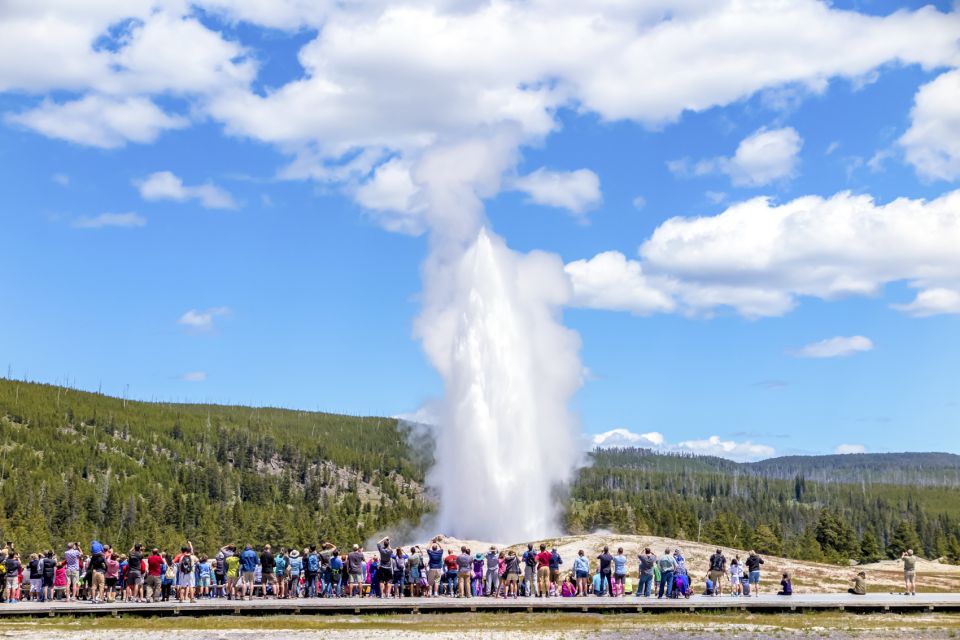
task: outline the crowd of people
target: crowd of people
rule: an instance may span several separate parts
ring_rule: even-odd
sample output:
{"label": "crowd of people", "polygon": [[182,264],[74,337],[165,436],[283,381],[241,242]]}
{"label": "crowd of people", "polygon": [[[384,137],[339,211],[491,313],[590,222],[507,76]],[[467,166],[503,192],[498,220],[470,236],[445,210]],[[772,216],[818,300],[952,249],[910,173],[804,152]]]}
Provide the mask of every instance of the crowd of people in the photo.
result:
{"label": "crowd of people", "polygon": [[[690,571],[680,548],[667,549],[659,556],[646,547],[632,563],[619,547],[614,554],[607,546],[593,559],[581,549],[567,566],[556,548],[529,543],[523,552],[493,547],[474,553],[469,547],[444,548],[440,536],[424,547],[392,547],[388,537],[376,542],[376,551],[368,553],[357,543],[345,552],[330,542],[297,548],[227,544],[210,555],[196,551],[189,540],[175,553],[135,543],[126,553],[94,540],[87,550],[74,541],[59,556],[52,549],[22,557],[11,541],[0,551],[1,597],[7,603],[23,601],[156,602],[194,602],[204,597],[246,601],[255,598],[371,597],[380,598],[427,597],[625,597],[688,598],[694,594]],[[743,561],[737,553],[729,560],[720,548],[710,556],[702,582],[702,595],[743,597],[760,596],[763,558],[752,550]],[[907,595],[915,594],[916,556],[910,551],[903,554]],[[859,572],[849,593],[866,594],[866,573]],[[784,572],[777,595],[793,595],[792,578]]]}

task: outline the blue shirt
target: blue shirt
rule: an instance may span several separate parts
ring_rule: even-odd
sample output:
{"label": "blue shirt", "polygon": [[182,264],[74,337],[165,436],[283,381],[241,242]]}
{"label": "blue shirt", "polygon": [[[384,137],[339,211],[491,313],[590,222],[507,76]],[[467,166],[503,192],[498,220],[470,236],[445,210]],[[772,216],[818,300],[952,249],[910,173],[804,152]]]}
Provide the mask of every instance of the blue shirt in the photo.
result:
{"label": "blue shirt", "polygon": [[441,569],[443,566],[443,558],[444,554],[442,549],[433,550],[432,548],[427,551],[428,557],[428,569]]}
{"label": "blue shirt", "polygon": [[621,555],[618,555],[613,557],[614,567],[614,571],[615,575],[626,575],[626,566],[627,560],[625,556]]}
{"label": "blue shirt", "polygon": [[559,570],[559,565],[562,564],[562,559],[557,551],[551,551],[551,558],[549,562],[549,569],[554,570]]}
{"label": "blue shirt", "polygon": [[574,561],[573,568],[575,572],[589,572],[589,560],[584,556],[577,556]]}
{"label": "blue shirt", "polygon": [[253,549],[245,549],[240,555],[241,570],[245,572],[254,572],[258,563],[258,557],[256,553]]}

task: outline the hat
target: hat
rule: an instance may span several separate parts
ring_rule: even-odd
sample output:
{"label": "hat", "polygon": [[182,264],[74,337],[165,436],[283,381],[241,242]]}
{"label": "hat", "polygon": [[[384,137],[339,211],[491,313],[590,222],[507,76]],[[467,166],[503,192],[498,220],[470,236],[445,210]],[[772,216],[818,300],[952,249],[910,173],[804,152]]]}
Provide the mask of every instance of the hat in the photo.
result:
{"label": "hat", "polygon": [[291,558],[296,558],[300,555],[298,550],[296,549],[292,549],[289,554]]}
{"label": "hat", "polygon": [[477,553],[476,555],[475,553],[475,560],[481,560],[483,559],[483,555],[481,553]]}

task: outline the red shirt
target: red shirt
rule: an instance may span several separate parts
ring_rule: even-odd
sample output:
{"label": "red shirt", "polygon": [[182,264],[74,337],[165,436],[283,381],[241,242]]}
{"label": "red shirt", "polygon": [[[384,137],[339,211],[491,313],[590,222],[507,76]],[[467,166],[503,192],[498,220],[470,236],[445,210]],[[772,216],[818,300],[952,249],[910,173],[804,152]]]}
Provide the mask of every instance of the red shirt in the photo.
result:
{"label": "red shirt", "polygon": [[163,561],[162,557],[158,555],[151,555],[146,560],[148,567],[148,576],[161,576],[161,572]]}
{"label": "red shirt", "polygon": [[444,562],[445,566],[448,571],[457,571],[458,569],[457,556],[454,554],[450,554],[444,558]]}
{"label": "red shirt", "polygon": [[538,553],[536,557],[538,565],[538,568],[545,567],[549,567],[552,555],[549,551],[543,551]]}

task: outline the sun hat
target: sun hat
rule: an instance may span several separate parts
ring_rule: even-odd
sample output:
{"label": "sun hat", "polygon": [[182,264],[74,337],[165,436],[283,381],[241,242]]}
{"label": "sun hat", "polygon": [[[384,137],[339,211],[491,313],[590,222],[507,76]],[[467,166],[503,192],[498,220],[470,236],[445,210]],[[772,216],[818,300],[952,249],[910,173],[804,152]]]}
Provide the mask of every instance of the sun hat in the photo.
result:
{"label": "sun hat", "polygon": [[292,549],[289,554],[291,558],[296,558],[300,555],[298,550],[296,549]]}

